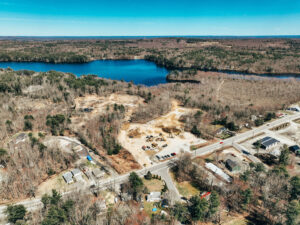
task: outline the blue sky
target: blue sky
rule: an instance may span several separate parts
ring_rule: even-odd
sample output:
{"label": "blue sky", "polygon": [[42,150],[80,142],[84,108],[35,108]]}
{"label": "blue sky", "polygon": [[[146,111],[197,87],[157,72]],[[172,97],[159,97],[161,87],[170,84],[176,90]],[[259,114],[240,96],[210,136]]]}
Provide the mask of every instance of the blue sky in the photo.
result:
{"label": "blue sky", "polygon": [[174,0],[170,1],[164,0],[92,0],[0,0],[0,36],[120,36],[125,35],[129,36],[158,35],[300,35],[300,0],[185,0]]}

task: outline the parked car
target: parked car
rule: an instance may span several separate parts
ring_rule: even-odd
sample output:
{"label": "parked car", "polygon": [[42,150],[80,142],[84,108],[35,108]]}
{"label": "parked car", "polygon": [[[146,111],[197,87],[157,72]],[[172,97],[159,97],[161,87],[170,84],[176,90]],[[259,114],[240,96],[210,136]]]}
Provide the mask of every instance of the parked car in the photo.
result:
{"label": "parked car", "polygon": [[242,150],[243,153],[247,155],[251,155],[250,154],[248,151],[244,150]]}
{"label": "parked car", "polygon": [[160,158],[157,154],[156,157],[159,161],[160,159]]}

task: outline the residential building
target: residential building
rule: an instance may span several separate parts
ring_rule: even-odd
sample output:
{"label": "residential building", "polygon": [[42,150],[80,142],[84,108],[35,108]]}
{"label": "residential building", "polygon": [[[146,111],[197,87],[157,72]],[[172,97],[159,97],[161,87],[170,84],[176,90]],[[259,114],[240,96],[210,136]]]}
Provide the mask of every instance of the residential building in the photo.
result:
{"label": "residential building", "polygon": [[76,168],[71,171],[71,172],[73,176],[74,179],[75,177],[76,181],[82,181],[83,180],[81,171],[77,168]]}
{"label": "residential building", "polygon": [[231,159],[227,159],[226,162],[226,166],[231,172],[235,172],[240,171],[241,168],[238,162]]}
{"label": "residential building", "polygon": [[81,175],[81,171],[77,168],[76,168],[71,171],[71,172],[74,178],[75,177],[79,175]]}
{"label": "residential building", "polygon": [[97,168],[93,170],[92,173],[97,179],[103,178],[105,174],[105,172],[99,168]]}
{"label": "residential building", "polygon": [[147,197],[147,201],[150,202],[156,202],[161,200],[161,192],[150,192]]}
{"label": "residential building", "polygon": [[220,135],[227,131],[227,128],[223,127],[221,128],[220,128],[217,130],[217,134]]}
{"label": "residential building", "polygon": [[73,180],[73,176],[71,172],[65,172],[67,173],[63,174],[63,177],[66,183],[69,184],[75,182]]}

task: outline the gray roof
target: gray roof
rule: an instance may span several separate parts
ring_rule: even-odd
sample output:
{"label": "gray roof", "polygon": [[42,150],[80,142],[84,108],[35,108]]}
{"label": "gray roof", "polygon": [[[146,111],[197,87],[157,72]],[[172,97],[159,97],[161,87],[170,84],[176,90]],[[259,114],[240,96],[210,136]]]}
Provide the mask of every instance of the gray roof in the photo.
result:
{"label": "gray roof", "polygon": [[80,175],[81,173],[81,171],[77,168],[76,168],[71,171],[73,176]]}
{"label": "gray roof", "polygon": [[229,167],[233,168],[237,166],[239,166],[239,164],[237,162],[230,159],[227,159],[226,162]]}
{"label": "gray roof", "polygon": [[71,172],[65,172],[67,173],[63,174],[63,177],[66,183],[70,183],[73,182],[73,177],[72,179],[73,176]]}
{"label": "gray roof", "polygon": [[100,169],[101,168],[97,168],[92,171],[93,175],[97,178],[100,178],[105,175],[105,172]]}
{"label": "gray roof", "polygon": [[212,163],[205,163],[205,167],[215,173],[222,178],[228,182],[231,182],[232,181],[231,177],[227,174],[221,169]]}
{"label": "gray roof", "polygon": [[265,137],[258,141],[257,143],[260,142],[261,144],[261,146],[266,147],[273,145],[275,143],[279,143],[279,141],[271,137],[267,136],[268,137]]}

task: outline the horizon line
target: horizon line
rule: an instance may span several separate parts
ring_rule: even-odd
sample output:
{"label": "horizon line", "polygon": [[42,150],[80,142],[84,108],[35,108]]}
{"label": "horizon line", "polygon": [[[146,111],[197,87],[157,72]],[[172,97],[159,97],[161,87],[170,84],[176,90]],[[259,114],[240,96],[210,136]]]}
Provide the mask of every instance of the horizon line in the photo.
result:
{"label": "horizon line", "polygon": [[0,39],[9,38],[194,38],[246,38],[300,38],[300,34],[298,35],[49,35],[16,35],[18,36],[10,35],[0,35]]}

